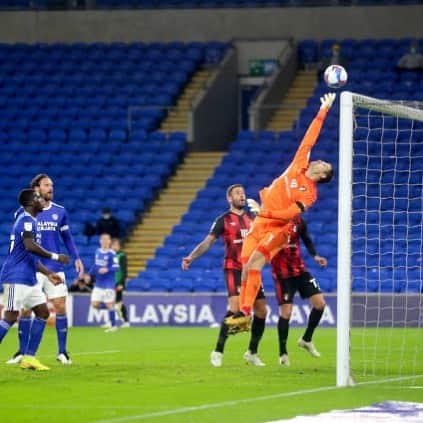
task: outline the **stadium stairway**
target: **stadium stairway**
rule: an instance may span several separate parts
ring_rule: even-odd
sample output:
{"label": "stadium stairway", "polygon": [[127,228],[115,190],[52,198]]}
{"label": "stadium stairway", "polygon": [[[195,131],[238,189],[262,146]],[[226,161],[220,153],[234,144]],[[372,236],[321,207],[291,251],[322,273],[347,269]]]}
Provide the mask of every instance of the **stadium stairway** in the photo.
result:
{"label": "stadium stairway", "polygon": [[274,113],[267,125],[267,130],[280,131],[291,130],[293,123],[297,118],[300,112],[306,105],[308,98],[312,95],[316,85],[316,70],[299,70],[297,74],[285,97],[284,97],[280,106]]}
{"label": "stadium stairway", "polygon": [[164,119],[160,127],[160,131],[170,132],[177,131],[187,131],[188,113],[190,109],[191,102],[210,76],[210,71],[206,69],[199,69],[193,76],[178,99],[176,104],[169,113],[166,119]]}
{"label": "stadium stairway", "polygon": [[130,278],[134,277],[141,271],[145,270],[145,262],[154,256],[156,248],[162,245],[164,237],[169,234],[173,226],[179,222],[181,217],[186,211],[195,197],[198,190],[204,187],[206,181],[212,174],[221,161],[224,152],[192,152],[187,154],[185,160],[178,168],[174,176],[170,178],[168,185],[160,194],[158,199],[154,202],[150,210],[144,216],[143,221],[138,224],[125,244],[125,248],[128,258],[128,274]]}

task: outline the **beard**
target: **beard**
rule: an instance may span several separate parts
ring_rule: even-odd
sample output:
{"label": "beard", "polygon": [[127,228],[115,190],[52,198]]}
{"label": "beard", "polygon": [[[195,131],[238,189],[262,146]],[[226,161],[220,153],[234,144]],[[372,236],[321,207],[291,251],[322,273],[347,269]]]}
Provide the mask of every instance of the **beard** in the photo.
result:
{"label": "beard", "polygon": [[237,203],[233,203],[233,207],[237,209],[238,210],[242,210],[245,206],[245,202],[235,202]]}

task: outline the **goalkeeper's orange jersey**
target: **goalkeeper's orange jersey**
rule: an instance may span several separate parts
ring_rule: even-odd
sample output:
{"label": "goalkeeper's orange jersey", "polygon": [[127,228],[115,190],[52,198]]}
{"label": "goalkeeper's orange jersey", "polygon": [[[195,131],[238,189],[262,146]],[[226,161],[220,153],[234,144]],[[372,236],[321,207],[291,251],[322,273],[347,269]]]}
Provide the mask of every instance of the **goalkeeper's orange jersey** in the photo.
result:
{"label": "goalkeeper's orange jersey", "polygon": [[269,187],[266,187],[260,191],[260,196],[262,207],[258,217],[260,222],[260,217],[266,217],[262,221],[270,223],[268,219],[280,219],[285,223],[301,212],[301,209],[298,203],[307,209],[317,200],[317,190],[316,183],[305,175],[306,170],[308,169],[310,152],[317,140],[327,113],[327,109],[321,109],[316,116],[310,125],[300,145],[292,162],[282,175],[275,179]]}

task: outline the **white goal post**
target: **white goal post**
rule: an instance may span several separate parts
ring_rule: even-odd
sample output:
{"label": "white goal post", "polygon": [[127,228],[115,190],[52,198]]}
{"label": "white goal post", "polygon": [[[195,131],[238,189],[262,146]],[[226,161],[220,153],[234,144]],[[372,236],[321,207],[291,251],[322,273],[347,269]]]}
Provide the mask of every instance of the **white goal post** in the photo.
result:
{"label": "white goal post", "polygon": [[377,99],[350,92],[342,92],[340,101],[339,154],[338,233],[337,286],[337,353],[336,382],[337,386],[348,386],[354,384],[351,369],[351,344],[350,337],[352,313],[351,301],[352,295],[352,241],[353,190],[353,147],[355,122],[355,112],[357,108],[365,110],[369,113],[377,112],[383,117],[388,116],[400,119],[408,119],[415,121],[423,122],[423,110],[401,102],[397,103],[386,100]]}

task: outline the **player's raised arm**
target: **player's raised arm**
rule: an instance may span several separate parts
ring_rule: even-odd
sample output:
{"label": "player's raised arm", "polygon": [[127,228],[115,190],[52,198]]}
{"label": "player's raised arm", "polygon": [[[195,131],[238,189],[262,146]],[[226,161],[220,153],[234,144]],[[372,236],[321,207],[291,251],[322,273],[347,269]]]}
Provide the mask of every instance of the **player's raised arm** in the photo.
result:
{"label": "player's raised arm", "polygon": [[181,265],[183,270],[188,270],[189,267],[194,260],[202,255],[213,245],[216,240],[215,236],[211,234],[208,234],[200,243],[196,245],[189,255],[183,258],[182,261],[182,265]]}
{"label": "player's raised arm", "polygon": [[320,98],[321,104],[320,108],[316,116],[311,123],[298,148],[295,156],[291,166],[294,166],[298,168],[306,168],[308,165],[310,152],[317,140],[321,131],[322,126],[327,114],[333,103],[336,97],[336,93],[329,93]]}

